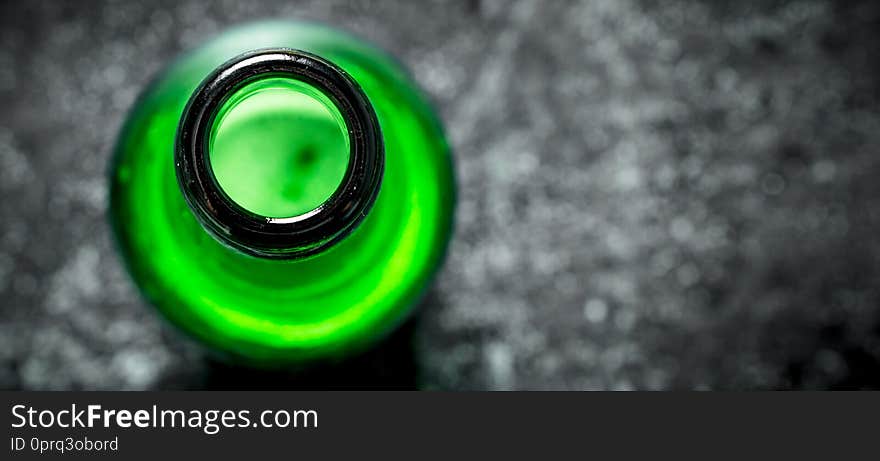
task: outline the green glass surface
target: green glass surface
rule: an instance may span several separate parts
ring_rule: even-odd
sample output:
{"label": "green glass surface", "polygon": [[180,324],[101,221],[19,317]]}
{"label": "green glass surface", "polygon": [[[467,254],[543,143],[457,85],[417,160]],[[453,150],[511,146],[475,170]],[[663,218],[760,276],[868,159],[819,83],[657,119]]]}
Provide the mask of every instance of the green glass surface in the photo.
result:
{"label": "green glass surface", "polygon": [[[129,116],[119,140],[110,173],[111,189],[110,217],[123,257],[140,290],[169,320],[216,351],[257,364],[269,365],[343,356],[369,345],[398,324],[414,306],[440,264],[450,235],[454,200],[454,182],[451,159],[438,121],[408,75],[391,58],[362,40],[325,26],[290,22],[262,22],[234,28],[173,63],[143,94]],[[376,203],[357,229],[342,241],[307,259],[289,261],[254,258],[222,245],[202,228],[185,202],[175,176],[173,153],[175,133],[185,104],[202,79],[223,62],[243,52],[266,47],[290,47],[316,54],[344,69],[359,83],[377,112],[385,147],[385,171]],[[347,143],[347,134],[340,137],[333,122],[337,114],[320,113],[320,98],[290,80],[272,83],[275,92],[303,101],[311,110],[302,111],[251,95],[253,107],[225,106],[226,118],[214,124],[210,149],[213,168],[226,191],[237,203],[281,214],[308,207],[325,198],[330,184],[338,183],[339,145]],[[258,129],[272,131],[271,139],[288,138],[296,148],[276,150],[272,162],[280,166],[302,163],[291,168],[258,168],[235,179],[235,155],[256,156],[245,147],[247,139],[261,136],[245,127],[264,115],[278,121],[307,116],[316,136],[299,131],[279,133],[267,125]],[[266,189],[253,196],[239,190],[238,180],[251,184],[253,178],[278,178],[290,170],[290,189]],[[317,184],[308,190],[292,185],[298,181]],[[302,174],[303,164],[315,170]]]}

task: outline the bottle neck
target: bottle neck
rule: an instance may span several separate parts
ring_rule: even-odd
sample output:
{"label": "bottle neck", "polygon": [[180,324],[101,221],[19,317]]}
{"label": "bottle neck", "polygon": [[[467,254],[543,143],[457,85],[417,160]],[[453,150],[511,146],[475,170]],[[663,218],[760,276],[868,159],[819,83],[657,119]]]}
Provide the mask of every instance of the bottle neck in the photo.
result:
{"label": "bottle neck", "polygon": [[[268,49],[246,53],[223,64],[202,82],[188,102],[179,125],[175,148],[175,166],[178,182],[185,199],[197,219],[208,232],[222,243],[252,256],[275,259],[298,259],[321,252],[353,231],[369,211],[378,192],[384,168],[384,149],[377,117],[368,99],[355,81],[341,69],[317,56],[291,49]],[[300,208],[291,216],[270,216],[266,209],[250,206],[248,201],[231,197],[230,190],[224,189],[212,163],[211,151],[225,138],[216,136],[217,126],[232,98],[243,89],[266,79],[288,79],[313,88],[334,106],[333,111],[341,116],[348,149],[347,162],[337,186],[327,198],[312,207]],[[258,135],[237,138],[245,143],[240,150],[249,154],[235,163],[240,168],[250,165],[272,170],[272,174],[243,185],[243,191],[274,185],[259,182],[276,182],[287,174],[283,161],[277,168],[270,161],[273,139]],[[291,125],[289,130],[277,126],[273,132],[281,134],[277,143],[290,143],[289,132],[299,129],[306,138],[324,135],[307,127]],[[311,157],[325,153],[306,151],[309,163],[315,161]],[[299,181],[298,187],[316,187],[308,181]],[[260,121],[261,126],[267,126],[276,121]],[[237,155],[235,149],[227,149],[227,155]],[[276,105],[284,99],[270,98]],[[298,181],[294,176],[285,180]]]}

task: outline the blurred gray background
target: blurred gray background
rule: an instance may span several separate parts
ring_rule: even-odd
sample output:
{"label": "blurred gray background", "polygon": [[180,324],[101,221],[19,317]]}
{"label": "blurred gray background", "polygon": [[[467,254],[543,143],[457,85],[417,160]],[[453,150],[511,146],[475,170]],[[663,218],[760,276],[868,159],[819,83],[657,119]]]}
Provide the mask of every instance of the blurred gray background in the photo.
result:
{"label": "blurred gray background", "polygon": [[[282,387],[414,387],[432,389],[683,389],[880,388],[880,43],[880,2],[791,1],[533,1],[366,2],[320,1],[3,2],[0,14],[0,388],[51,389],[170,389]],[[364,36],[400,58],[435,102],[454,150],[459,188],[456,232],[447,262],[417,316],[376,350],[348,362],[291,373],[255,372],[215,363],[164,323],[139,297],[115,254],[106,220],[105,168],[122,121],[142,87],[175,55],[244,20],[279,17],[321,20]]]}

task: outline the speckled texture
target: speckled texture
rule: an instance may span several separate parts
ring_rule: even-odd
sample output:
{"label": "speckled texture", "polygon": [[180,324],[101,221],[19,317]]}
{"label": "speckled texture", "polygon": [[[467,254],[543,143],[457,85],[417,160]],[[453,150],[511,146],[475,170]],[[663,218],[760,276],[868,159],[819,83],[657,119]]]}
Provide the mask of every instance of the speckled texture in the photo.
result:
{"label": "speckled texture", "polygon": [[[322,2],[5,2],[0,11],[0,388],[55,389],[122,389],[233,387],[412,387],[450,389],[880,388],[880,195],[880,5],[875,2],[696,2],[692,1]],[[347,363],[305,372],[250,372],[205,360],[198,348],[184,340],[140,300],[114,252],[106,219],[105,167],[122,120],[142,87],[174,56],[233,23],[265,17],[294,17],[325,21],[356,32],[398,55],[437,104],[456,154],[460,198],[455,235],[447,263],[416,319],[374,352]]]}

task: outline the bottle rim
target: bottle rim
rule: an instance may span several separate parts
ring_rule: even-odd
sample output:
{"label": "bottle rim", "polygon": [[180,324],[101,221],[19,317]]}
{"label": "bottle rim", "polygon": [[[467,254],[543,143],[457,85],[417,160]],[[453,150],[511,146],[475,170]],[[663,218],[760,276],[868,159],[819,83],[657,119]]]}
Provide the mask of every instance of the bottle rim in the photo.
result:
{"label": "bottle rim", "polygon": [[[368,213],[377,196],[384,170],[384,149],[380,127],[374,110],[360,86],[342,69],[321,57],[299,50],[284,48],[271,48],[252,51],[238,56],[220,66],[201,83],[188,101],[179,125],[175,145],[175,167],[177,179],[185,200],[202,226],[221,243],[252,256],[275,259],[300,259],[324,250],[353,231]],[[236,91],[255,81],[273,77],[289,77],[311,85],[330,99],[342,115],[349,136],[349,158],[345,173],[339,186],[328,199],[316,208],[298,215],[282,218],[263,216],[246,209],[234,201],[221,187],[211,166],[209,149],[211,130],[220,109]]]}

